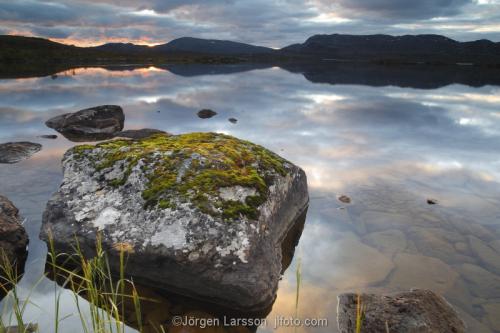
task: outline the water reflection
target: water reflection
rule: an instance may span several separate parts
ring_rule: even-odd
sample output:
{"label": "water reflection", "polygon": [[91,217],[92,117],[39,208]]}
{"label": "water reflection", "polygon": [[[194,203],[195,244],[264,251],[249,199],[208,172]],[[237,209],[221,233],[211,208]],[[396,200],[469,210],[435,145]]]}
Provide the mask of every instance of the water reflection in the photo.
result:
{"label": "water reflection", "polygon": [[[26,226],[31,237],[27,273],[20,285],[27,291],[44,269],[45,245],[37,240],[42,212],[46,202],[61,180],[59,159],[71,143],[63,138],[47,141],[36,136],[49,133],[43,122],[56,115],[102,104],[119,104],[126,113],[126,129],[156,128],[172,133],[195,131],[215,131],[231,134],[263,145],[304,168],[308,176],[311,201],[306,225],[296,255],[302,261],[302,280],[298,312],[301,317],[324,317],[329,319],[329,327],[298,328],[298,332],[335,332],[336,295],[346,291],[397,291],[417,287],[431,288],[445,295],[467,321],[471,332],[500,332],[497,313],[500,306],[500,253],[500,125],[500,90],[491,79],[476,82],[477,88],[454,84],[435,89],[419,89],[466,81],[450,80],[429,86],[426,75],[411,79],[419,82],[399,83],[409,79],[395,72],[385,73],[395,77],[379,87],[341,84],[361,82],[315,80],[337,84],[312,84],[303,76],[279,69],[261,69],[228,75],[207,75],[213,70],[189,69],[196,76],[180,76],[164,70],[142,68],[111,72],[101,68],[59,74],[57,79],[39,78],[0,81],[0,141],[29,141],[43,143],[44,149],[30,159],[17,164],[0,166],[0,193],[9,196],[27,219]],[[276,316],[291,316],[295,314],[296,264],[295,259],[281,281],[277,301],[268,317],[272,323]],[[30,306],[26,316],[38,322],[44,331],[50,331],[51,281],[45,281],[36,288],[33,301],[43,304],[44,312]],[[217,116],[203,121],[195,113],[204,107],[216,110]],[[73,316],[63,322],[63,333],[77,328],[78,320]],[[352,198],[352,204],[340,203],[336,197],[345,194]],[[67,313],[74,311],[71,297],[64,296]],[[427,205],[427,198],[436,198],[439,205]],[[275,331],[272,327],[258,328],[263,332]],[[228,123],[227,118],[238,118],[237,124]],[[289,332],[290,328],[280,327],[276,331]],[[376,78],[382,80],[384,73],[377,72]]]}

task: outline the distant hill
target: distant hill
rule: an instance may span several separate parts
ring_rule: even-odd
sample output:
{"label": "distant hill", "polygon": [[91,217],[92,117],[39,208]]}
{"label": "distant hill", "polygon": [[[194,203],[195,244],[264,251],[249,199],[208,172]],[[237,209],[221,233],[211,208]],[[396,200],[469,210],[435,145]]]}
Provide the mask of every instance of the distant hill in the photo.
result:
{"label": "distant hill", "polygon": [[165,53],[173,53],[177,52],[184,53],[197,53],[206,54],[229,55],[247,55],[270,54],[274,52],[274,49],[259,46],[255,46],[248,44],[237,42],[223,40],[207,39],[203,39],[188,37],[183,37],[171,41],[171,42],[161,45],[155,46],[153,50]]}
{"label": "distant hill", "polygon": [[377,35],[349,35],[333,34],[331,35],[316,35],[309,38],[302,44],[294,44],[281,49],[280,52],[289,55],[307,58],[318,58],[326,60],[351,61],[391,62],[400,63],[404,62],[443,63],[463,63],[500,64],[500,43],[495,43],[488,40],[481,40],[470,42],[461,42],[439,35],[407,35],[403,36]]}
{"label": "distant hill", "polygon": [[185,37],[176,39],[164,44],[151,47],[126,43],[110,43],[94,47],[78,47],[54,42],[40,38],[13,36],[0,36],[0,70],[11,70],[10,64],[43,63],[60,64],[117,63],[157,63],[178,62],[215,63],[258,62],[276,63],[301,61],[314,63],[318,61],[363,62],[390,64],[416,63],[439,64],[468,64],[500,66],[500,43],[495,43],[488,40],[481,40],[469,42],[461,42],[439,35],[410,35],[400,36],[378,35],[334,35],[316,35],[309,38],[303,43],[290,45],[279,50],[231,41]]}
{"label": "distant hill", "polygon": [[93,49],[97,51],[110,52],[122,54],[144,54],[153,51],[151,47],[144,45],[136,45],[132,43],[109,43],[94,47],[88,49]]}

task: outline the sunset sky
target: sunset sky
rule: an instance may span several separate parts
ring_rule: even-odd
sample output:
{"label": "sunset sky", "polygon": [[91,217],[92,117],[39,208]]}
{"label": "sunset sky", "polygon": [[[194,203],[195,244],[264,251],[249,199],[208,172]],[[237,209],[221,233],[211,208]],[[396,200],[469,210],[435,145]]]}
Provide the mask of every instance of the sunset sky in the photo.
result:
{"label": "sunset sky", "polygon": [[69,0],[0,0],[0,34],[12,34],[43,37],[66,43],[80,45],[94,45],[116,41],[150,44],[164,43],[176,38],[186,36],[206,38],[227,39],[273,47],[282,47],[292,43],[302,42],[311,35],[322,33],[370,34],[374,33],[397,34],[410,34],[431,33],[442,34],[462,41],[486,38],[500,42],[500,0],[304,0],[184,0],[142,0],[138,1],[126,0],[83,1]]}

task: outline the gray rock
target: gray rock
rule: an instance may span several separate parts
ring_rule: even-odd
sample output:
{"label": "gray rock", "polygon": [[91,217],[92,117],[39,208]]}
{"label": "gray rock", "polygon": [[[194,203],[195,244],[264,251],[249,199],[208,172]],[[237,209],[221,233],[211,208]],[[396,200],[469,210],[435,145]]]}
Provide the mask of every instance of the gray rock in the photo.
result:
{"label": "gray rock", "polygon": [[117,270],[118,248],[126,248],[130,252],[126,272],[138,283],[172,291],[246,312],[257,312],[266,310],[274,301],[282,267],[281,244],[289,230],[301,219],[308,204],[307,178],[301,169],[262,147],[226,135],[211,133],[193,133],[182,135],[159,135],[139,140],[115,140],[95,145],[76,146],[65,153],[63,160],[64,180],[59,190],[49,201],[43,217],[42,239],[47,240],[49,230],[53,232],[56,249],[63,252],[71,251],[75,234],[86,254],[92,255],[97,231],[101,231],[103,246],[110,251],[112,269]]}
{"label": "gray rock", "polygon": [[[364,315],[361,325],[361,332],[380,333],[392,332],[405,333],[426,333],[449,332],[460,333],[465,332],[465,325],[451,305],[442,297],[429,290],[417,290],[390,295],[360,294],[360,300]],[[350,333],[355,332],[358,295],[353,293],[339,295],[338,310],[338,325],[340,333]]]}
{"label": "gray rock", "polygon": [[121,107],[114,105],[103,105],[78,111],[79,112],[65,114],[49,119],[46,123],[47,126],[56,130],[69,140],[76,142],[107,140],[113,137],[115,133],[123,129],[125,116]]}
{"label": "gray rock", "polygon": [[214,117],[216,114],[217,116],[217,112],[214,111],[209,109],[203,109],[199,111],[198,110],[197,116],[202,119],[206,119]]}
{"label": "gray rock", "polygon": [[[3,268],[4,265],[10,265],[18,277],[22,276],[27,255],[28,236],[22,224],[18,213],[18,209],[14,206],[12,202],[0,194],[0,248],[6,256],[0,256],[0,264]],[[5,291],[2,287],[0,294],[3,298]],[[9,288],[8,283],[2,282],[5,287]],[[2,276],[5,276],[3,269],[0,271]],[[8,259],[8,263],[3,260]]]}
{"label": "gray rock", "polygon": [[235,124],[239,121],[235,118],[230,118],[227,120],[233,124]]}
{"label": "gray rock", "polygon": [[25,142],[7,142],[9,143],[0,144],[0,163],[9,164],[13,164],[29,158],[34,154],[40,151],[43,146],[37,143]]}
{"label": "gray rock", "polygon": [[165,132],[160,130],[155,129],[143,128],[145,129],[133,130],[128,130],[119,132],[115,134],[115,137],[120,137],[134,139],[142,139],[152,136],[150,135],[161,134],[169,134]]}

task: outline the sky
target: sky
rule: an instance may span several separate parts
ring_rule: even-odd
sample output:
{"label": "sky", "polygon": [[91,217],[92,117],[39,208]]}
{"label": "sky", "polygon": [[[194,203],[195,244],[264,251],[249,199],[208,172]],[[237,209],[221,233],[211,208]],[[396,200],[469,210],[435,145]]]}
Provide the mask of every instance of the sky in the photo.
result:
{"label": "sky", "polygon": [[0,0],[0,34],[11,34],[42,37],[69,44],[82,46],[97,45],[109,42],[131,42],[141,44],[161,44],[176,38],[188,36],[194,37],[232,40],[277,48],[304,41],[314,34],[346,33],[351,34],[367,34],[380,33],[397,35],[426,33],[441,34],[462,41],[481,39],[500,41],[500,0],[200,0],[138,0],[99,0]]}

